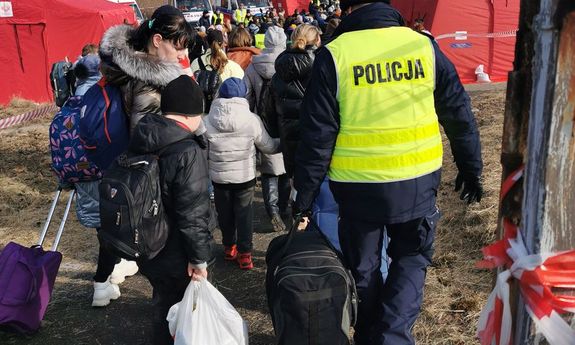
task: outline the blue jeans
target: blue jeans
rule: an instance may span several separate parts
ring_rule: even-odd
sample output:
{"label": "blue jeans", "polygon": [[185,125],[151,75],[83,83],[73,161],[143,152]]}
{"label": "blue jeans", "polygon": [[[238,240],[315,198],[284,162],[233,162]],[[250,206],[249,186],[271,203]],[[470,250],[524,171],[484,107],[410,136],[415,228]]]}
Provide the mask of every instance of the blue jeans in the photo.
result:
{"label": "blue jeans", "polygon": [[[326,178],[322,183],[319,194],[314,202],[312,209],[312,217],[323,233],[330,241],[335,248],[341,252],[340,242],[338,232],[339,208],[329,187],[329,180]],[[386,252],[389,242],[389,240],[386,232],[384,232],[382,242],[383,240],[381,267],[380,269],[384,282],[388,273],[389,260]]]}
{"label": "blue jeans", "polygon": [[266,211],[270,219],[275,215],[286,216],[291,188],[288,175],[284,174],[278,176],[265,174],[261,174],[261,178],[263,199]]}

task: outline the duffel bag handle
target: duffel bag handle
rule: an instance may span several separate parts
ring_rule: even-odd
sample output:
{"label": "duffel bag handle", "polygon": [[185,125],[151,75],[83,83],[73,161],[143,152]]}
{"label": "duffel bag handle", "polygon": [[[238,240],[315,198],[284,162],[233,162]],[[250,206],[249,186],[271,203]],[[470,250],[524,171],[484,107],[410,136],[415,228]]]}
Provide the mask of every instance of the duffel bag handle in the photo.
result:
{"label": "duffel bag handle", "polygon": [[303,220],[303,216],[299,216],[295,218],[293,223],[287,235],[286,241],[280,250],[280,253],[272,266],[273,267],[278,265],[274,264],[282,260],[291,244],[296,233],[299,231],[298,228],[299,223]]}

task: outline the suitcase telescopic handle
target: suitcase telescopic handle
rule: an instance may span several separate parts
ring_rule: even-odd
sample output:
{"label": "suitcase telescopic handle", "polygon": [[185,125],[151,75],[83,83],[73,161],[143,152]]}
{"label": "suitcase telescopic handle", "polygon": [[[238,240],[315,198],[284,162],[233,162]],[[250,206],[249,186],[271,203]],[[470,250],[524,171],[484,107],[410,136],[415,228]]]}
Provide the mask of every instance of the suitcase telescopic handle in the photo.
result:
{"label": "suitcase telescopic handle", "polygon": [[[64,228],[65,224],[67,220],[73,199],[75,195],[75,190],[70,190],[69,195],[65,210],[53,244],[51,250],[53,251],[57,250],[58,245],[60,241]],[[55,194],[54,198],[51,205],[48,216],[41,232],[40,237],[38,243],[39,247],[43,245],[49,227],[55,210],[62,191],[62,187],[59,187]]]}
{"label": "suitcase telescopic handle", "polygon": [[76,192],[74,189],[69,192],[69,195],[64,214],[60,223],[60,225],[51,249],[52,251],[56,251],[58,246],[68,217],[72,202],[74,198]]}
{"label": "suitcase telescopic handle", "polygon": [[59,187],[55,195],[50,208],[48,216],[45,222],[42,230],[40,236],[38,243],[39,246],[43,246],[42,245],[45,239],[47,232],[48,229],[51,222],[52,218],[54,212],[60,196],[62,189],[63,188]]}

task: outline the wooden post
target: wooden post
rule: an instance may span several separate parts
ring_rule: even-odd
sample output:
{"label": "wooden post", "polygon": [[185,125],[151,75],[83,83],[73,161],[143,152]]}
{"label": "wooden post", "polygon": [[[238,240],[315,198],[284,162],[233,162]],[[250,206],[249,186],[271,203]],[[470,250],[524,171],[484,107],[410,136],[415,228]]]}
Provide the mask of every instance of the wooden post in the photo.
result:
{"label": "wooden post", "polygon": [[[549,252],[575,248],[575,217],[571,216],[575,210],[575,61],[575,4],[569,0],[522,0],[521,5],[520,32],[518,36],[515,69],[510,75],[505,120],[502,159],[504,179],[517,165],[517,161],[522,160],[526,165],[523,187],[522,206],[515,204],[522,191],[516,189],[500,207],[500,217],[508,217],[519,224],[527,249],[530,253]],[[513,295],[515,308],[514,324],[515,328],[514,344],[539,344],[541,340],[535,334],[521,297],[516,290]]]}

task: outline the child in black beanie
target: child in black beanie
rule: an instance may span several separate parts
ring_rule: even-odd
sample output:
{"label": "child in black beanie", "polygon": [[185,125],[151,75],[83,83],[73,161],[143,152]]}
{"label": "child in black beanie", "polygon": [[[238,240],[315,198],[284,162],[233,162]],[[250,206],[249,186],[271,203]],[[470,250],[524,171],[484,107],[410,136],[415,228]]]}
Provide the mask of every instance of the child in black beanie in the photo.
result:
{"label": "child in black beanie", "polygon": [[171,306],[182,300],[185,290],[191,279],[196,280],[208,277],[207,265],[212,259],[213,238],[210,230],[211,209],[208,188],[209,182],[206,145],[194,134],[200,124],[203,111],[203,93],[199,86],[189,76],[183,75],[169,83],[161,93],[161,108],[163,116],[151,114],[144,116],[135,127],[131,138],[129,150],[136,153],[159,155],[160,179],[164,209],[170,225],[167,243],[161,252],[151,260],[139,264],[141,273],[149,280],[153,288],[154,304],[154,335],[153,344],[172,344],[173,340],[169,332],[166,316]]}

